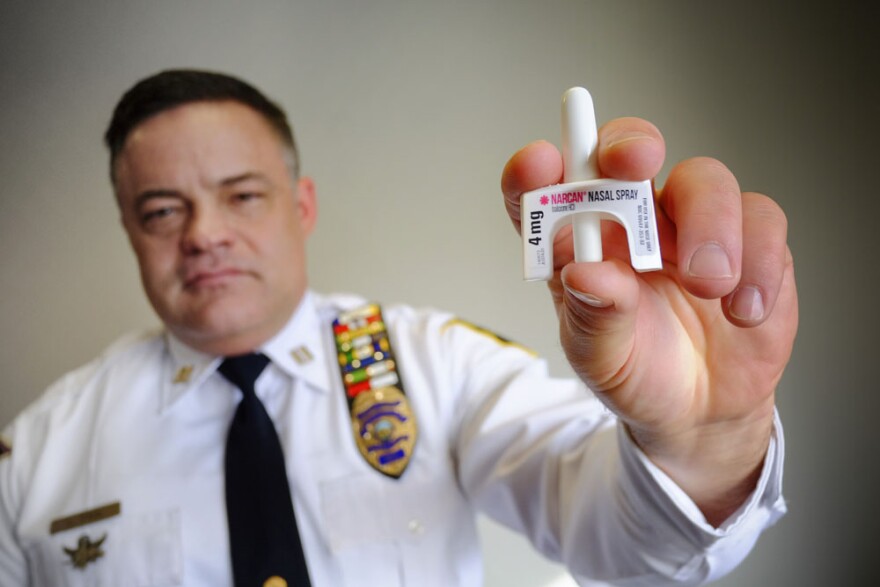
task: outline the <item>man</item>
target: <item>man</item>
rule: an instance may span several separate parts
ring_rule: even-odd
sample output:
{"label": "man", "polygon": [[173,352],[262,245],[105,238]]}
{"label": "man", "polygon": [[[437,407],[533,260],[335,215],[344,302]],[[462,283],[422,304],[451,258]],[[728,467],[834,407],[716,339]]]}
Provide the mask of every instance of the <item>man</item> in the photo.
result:
{"label": "man", "polygon": [[[197,71],[167,71],[143,80],[122,97],[107,132],[112,180],[125,229],[138,259],[144,289],[166,330],[120,341],[92,363],[64,377],[7,428],[0,463],[0,584],[23,585],[267,585],[480,585],[480,567],[474,517],[475,508],[524,533],[543,554],[565,563],[576,578],[628,585],[696,584],[723,575],[744,558],[761,531],[785,512],[781,492],[782,436],[772,397],[791,350],[797,322],[796,295],[782,212],[765,196],[741,193],[731,173],[715,160],[695,159],[676,165],[659,196],[658,219],[666,265],[662,272],[636,276],[628,266],[622,236],[607,226],[605,262],[573,264],[568,234],[556,239],[557,276],[550,284],[566,355],[583,382],[549,379],[543,363],[524,349],[442,312],[371,306],[348,296],[320,296],[307,288],[304,248],[317,217],[315,185],[299,173],[295,144],[282,112],[253,88],[229,76]],[[664,159],[663,137],[646,121],[623,119],[605,125],[600,134],[599,166],[606,177],[642,180],[657,174]],[[514,154],[503,172],[502,187],[509,212],[517,226],[519,194],[561,180],[561,156],[551,145],[539,141]]]}

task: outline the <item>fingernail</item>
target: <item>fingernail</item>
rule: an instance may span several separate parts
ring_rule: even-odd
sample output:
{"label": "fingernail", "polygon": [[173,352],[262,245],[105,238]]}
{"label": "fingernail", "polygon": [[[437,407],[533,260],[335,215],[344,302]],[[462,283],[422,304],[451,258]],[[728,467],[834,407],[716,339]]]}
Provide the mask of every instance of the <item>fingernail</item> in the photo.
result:
{"label": "fingernail", "polygon": [[745,321],[756,321],[761,319],[764,314],[764,307],[762,294],[758,288],[753,286],[746,286],[737,290],[732,298],[729,308],[730,314],[738,319]]}
{"label": "fingernail", "polygon": [[566,291],[581,302],[596,308],[605,308],[611,306],[612,302],[603,299],[591,294],[581,292],[570,288],[566,286]]}
{"label": "fingernail", "polygon": [[716,280],[732,278],[733,274],[729,258],[724,248],[718,243],[711,242],[703,245],[693,254],[688,265],[688,274],[693,277]]}

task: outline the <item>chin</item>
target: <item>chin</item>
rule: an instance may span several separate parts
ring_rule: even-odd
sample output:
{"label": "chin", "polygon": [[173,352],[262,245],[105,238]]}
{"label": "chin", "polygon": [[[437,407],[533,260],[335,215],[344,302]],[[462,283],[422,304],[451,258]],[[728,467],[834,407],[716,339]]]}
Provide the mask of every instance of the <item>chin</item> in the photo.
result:
{"label": "chin", "polygon": [[189,327],[174,332],[184,343],[196,350],[209,354],[216,355],[233,356],[250,352],[257,348],[269,338],[256,329],[220,327],[209,328],[205,327]]}
{"label": "chin", "polygon": [[185,343],[199,350],[213,354],[232,354],[236,351],[227,349],[245,347],[239,352],[248,352],[265,341],[270,336],[261,335],[269,321],[265,313],[261,313],[252,308],[242,308],[240,304],[212,304],[209,308],[196,312],[192,312],[185,315],[161,316],[162,320],[171,331]]}

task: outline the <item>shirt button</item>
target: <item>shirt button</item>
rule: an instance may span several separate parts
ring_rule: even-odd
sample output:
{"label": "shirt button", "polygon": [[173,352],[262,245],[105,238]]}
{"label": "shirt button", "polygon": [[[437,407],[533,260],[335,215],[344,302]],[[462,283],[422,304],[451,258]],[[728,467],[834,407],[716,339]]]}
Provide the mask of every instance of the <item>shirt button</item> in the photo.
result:
{"label": "shirt button", "polygon": [[287,587],[288,583],[282,578],[278,576],[272,576],[264,582],[263,587]]}
{"label": "shirt button", "polygon": [[423,523],[418,519],[411,519],[408,524],[408,529],[410,533],[416,535],[420,535],[424,533],[425,529]]}

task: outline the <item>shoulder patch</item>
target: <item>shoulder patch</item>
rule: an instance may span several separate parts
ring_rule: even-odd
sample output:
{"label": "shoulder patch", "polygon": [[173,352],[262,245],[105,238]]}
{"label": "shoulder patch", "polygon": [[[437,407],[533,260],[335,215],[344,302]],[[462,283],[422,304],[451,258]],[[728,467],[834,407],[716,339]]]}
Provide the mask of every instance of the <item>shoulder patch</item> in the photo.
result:
{"label": "shoulder patch", "polygon": [[442,328],[442,332],[454,326],[460,326],[465,328],[491,339],[501,346],[509,346],[517,348],[532,356],[538,356],[535,351],[519,343],[502,336],[492,331],[459,318],[451,318]]}
{"label": "shoulder patch", "polygon": [[7,442],[6,438],[0,437],[0,460],[10,455],[12,451],[11,443]]}

